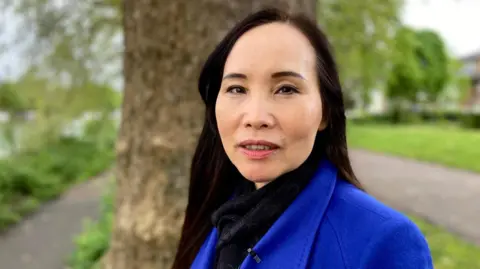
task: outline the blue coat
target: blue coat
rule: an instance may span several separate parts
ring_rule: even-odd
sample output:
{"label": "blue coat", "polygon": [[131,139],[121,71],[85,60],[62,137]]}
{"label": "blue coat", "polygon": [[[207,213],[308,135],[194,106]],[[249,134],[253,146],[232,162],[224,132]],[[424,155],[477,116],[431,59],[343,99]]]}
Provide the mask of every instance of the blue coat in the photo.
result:
{"label": "blue coat", "polygon": [[[361,191],[338,177],[337,169],[328,161],[323,161],[314,177],[307,187],[293,202],[255,246],[253,249],[261,260],[257,262],[253,256],[247,256],[239,269],[302,269],[306,268],[321,269],[426,269],[433,268],[429,247],[424,237],[415,224],[402,214],[384,205],[371,196]],[[214,227],[205,241],[191,267],[195,269],[211,269],[213,264],[218,233]]]}

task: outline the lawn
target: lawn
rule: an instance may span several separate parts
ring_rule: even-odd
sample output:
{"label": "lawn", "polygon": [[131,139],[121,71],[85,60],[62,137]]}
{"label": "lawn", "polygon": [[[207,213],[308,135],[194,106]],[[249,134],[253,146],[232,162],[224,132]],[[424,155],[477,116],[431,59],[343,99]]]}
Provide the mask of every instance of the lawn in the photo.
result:
{"label": "lawn", "polygon": [[434,225],[428,223],[416,217],[410,216],[410,217],[420,228],[426,237],[430,247],[434,261],[435,269],[480,269],[480,247],[475,246],[466,242],[452,234]]}
{"label": "lawn", "polygon": [[480,172],[480,131],[462,129],[455,126],[444,125],[440,126],[418,125],[401,125],[397,126],[382,124],[357,124],[349,122],[348,127],[348,140],[350,148],[358,148],[416,159],[418,160],[431,162],[457,168]]}

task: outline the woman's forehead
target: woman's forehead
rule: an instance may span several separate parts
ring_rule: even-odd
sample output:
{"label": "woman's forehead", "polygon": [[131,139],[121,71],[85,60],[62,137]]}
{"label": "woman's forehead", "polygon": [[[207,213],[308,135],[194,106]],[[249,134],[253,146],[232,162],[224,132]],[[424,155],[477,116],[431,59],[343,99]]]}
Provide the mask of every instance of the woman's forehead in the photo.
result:
{"label": "woman's forehead", "polygon": [[285,23],[272,23],[259,26],[247,32],[237,40],[230,53],[225,64],[225,72],[236,72],[240,73],[255,69],[273,69],[272,72],[280,70],[291,70],[307,72],[307,69],[315,68],[316,59],[314,50],[306,36],[294,27]]}

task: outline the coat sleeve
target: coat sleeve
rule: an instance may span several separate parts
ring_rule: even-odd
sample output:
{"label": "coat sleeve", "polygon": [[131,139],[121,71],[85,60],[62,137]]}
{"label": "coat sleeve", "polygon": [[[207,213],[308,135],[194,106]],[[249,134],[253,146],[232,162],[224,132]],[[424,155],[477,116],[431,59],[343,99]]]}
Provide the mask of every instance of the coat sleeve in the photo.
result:
{"label": "coat sleeve", "polygon": [[379,231],[366,248],[363,256],[361,269],[378,269],[382,268],[395,269],[433,269],[433,264],[429,247],[425,238],[415,224],[406,218],[390,220],[380,227]]}

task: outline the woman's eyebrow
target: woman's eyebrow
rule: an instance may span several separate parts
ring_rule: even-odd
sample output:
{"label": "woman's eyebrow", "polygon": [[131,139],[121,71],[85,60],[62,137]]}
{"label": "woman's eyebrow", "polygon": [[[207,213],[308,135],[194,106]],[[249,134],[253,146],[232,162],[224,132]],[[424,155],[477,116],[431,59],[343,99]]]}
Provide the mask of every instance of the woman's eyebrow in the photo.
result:
{"label": "woman's eyebrow", "polygon": [[226,75],[223,78],[223,80],[228,79],[239,79],[237,78],[243,79],[247,79],[247,76],[245,74],[239,73],[230,73]]}
{"label": "woman's eyebrow", "polygon": [[281,72],[276,72],[272,74],[272,78],[287,77],[293,77],[300,78],[304,80],[306,79],[300,74],[296,72],[292,71],[279,71]]}
{"label": "woman's eyebrow", "polygon": [[[293,77],[300,78],[304,80],[305,80],[304,76],[296,72],[292,71],[278,71],[280,72],[276,72],[271,75],[272,78],[289,77]],[[247,75],[240,73],[229,73],[223,77],[223,80],[228,79],[247,79]]]}

